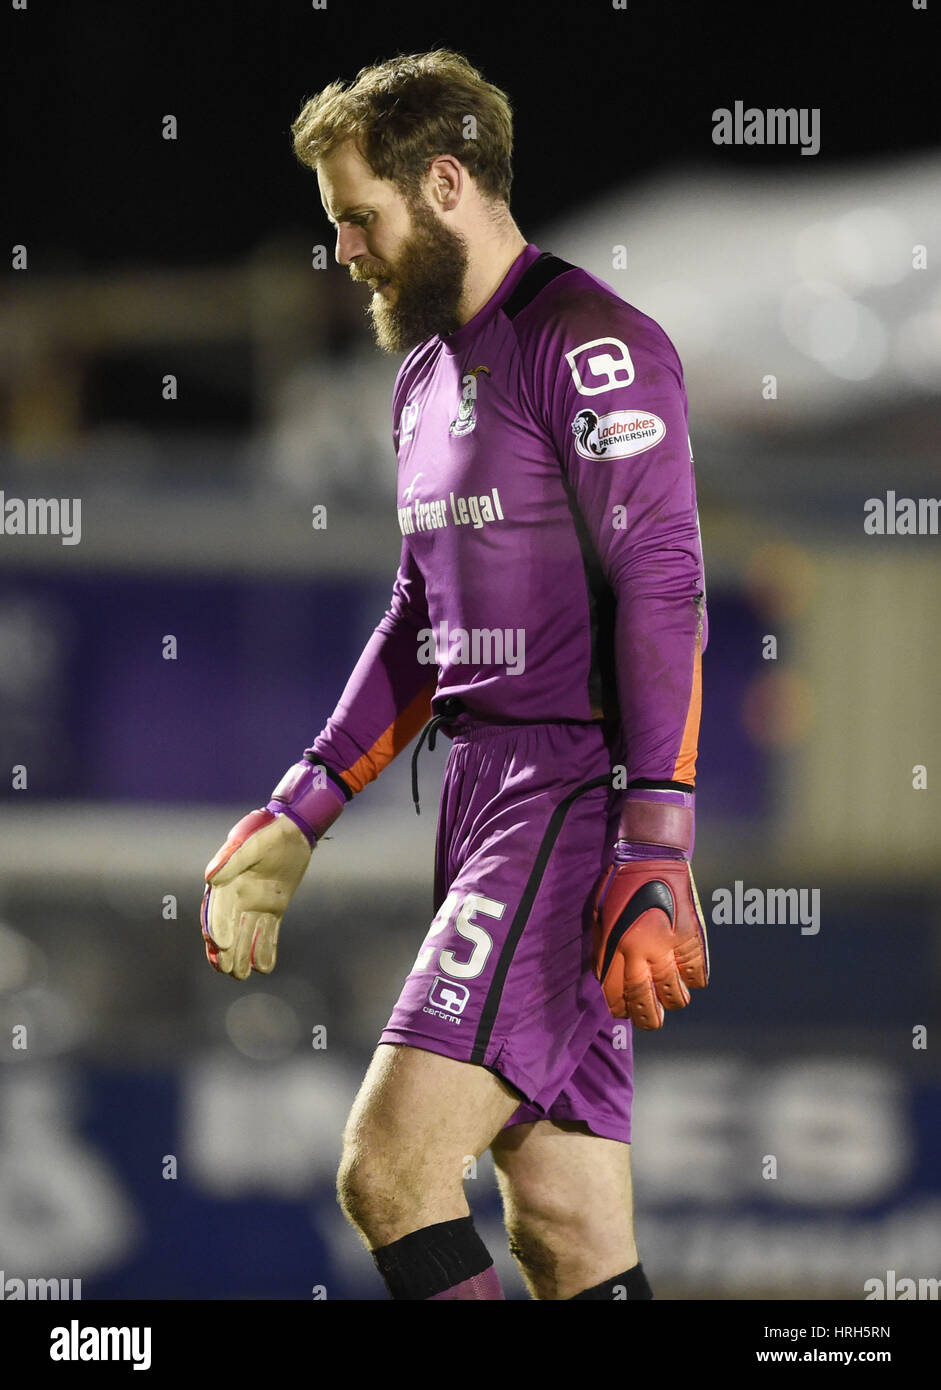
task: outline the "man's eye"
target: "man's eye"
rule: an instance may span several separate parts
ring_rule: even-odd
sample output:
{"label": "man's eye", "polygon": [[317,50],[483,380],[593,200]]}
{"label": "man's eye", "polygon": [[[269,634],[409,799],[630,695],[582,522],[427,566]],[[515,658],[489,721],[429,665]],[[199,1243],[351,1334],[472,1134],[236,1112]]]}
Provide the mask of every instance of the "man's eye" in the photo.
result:
{"label": "man's eye", "polygon": [[332,219],[328,219],[334,230],[338,232],[340,225],[365,226],[374,219],[374,213],[370,212],[367,213],[352,215],[347,218],[344,218],[341,224],[334,223]]}

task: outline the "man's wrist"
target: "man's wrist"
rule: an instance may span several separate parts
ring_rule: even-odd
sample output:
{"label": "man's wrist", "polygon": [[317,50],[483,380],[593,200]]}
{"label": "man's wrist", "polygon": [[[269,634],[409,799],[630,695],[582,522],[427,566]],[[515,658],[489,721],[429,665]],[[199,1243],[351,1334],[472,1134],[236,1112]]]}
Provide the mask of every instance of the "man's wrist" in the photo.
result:
{"label": "man's wrist", "polygon": [[617,863],[627,863],[665,859],[675,860],[679,862],[685,862],[688,857],[686,852],[682,849],[649,843],[643,843],[624,840],[618,840],[615,845],[614,858]]}
{"label": "man's wrist", "polygon": [[660,788],[632,788],[627,790],[621,810],[618,833],[618,859],[626,860],[663,856],[688,859],[692,857],[695,834],[695,793],[678,788],[664,787]]}
{"label": "man's wrist", "polygon": [[325,765],[302,759],[288,770],[274,789],[265,809],[274,814],[286,815],[304,834],[312,848],[344,810],[347,798],[338,779],[334,779]]}

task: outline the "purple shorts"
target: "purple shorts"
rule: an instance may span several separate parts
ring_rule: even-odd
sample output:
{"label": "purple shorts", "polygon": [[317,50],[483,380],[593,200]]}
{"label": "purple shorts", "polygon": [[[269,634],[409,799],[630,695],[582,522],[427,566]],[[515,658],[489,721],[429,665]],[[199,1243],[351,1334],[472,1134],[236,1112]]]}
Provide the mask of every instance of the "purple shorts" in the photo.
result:
{"label": "purple shorts", "polygon": [[602,724],[495,724],[469,720],[458,721],[448,756],[438,822],[435,874],[435,917],[379,1042],[409,1045],[489,1068],[516,1089],[524,1100],[506,1126],[546,1119],[582,1121],[597,1135],[629,1143],[633,1081],[631,1026],[612,1017],[592,970],[591,894],[599,874],[609,861],[617,829],[618,796],[609,789],[613,756]]}

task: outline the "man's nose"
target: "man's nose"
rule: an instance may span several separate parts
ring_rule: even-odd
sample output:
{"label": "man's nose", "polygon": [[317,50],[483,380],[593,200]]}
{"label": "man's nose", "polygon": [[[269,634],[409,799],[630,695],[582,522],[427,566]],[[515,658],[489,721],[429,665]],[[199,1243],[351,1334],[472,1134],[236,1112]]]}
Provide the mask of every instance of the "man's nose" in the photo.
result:
{"label": "man's nose", "polygon": [[366,240],[362,229],[354,226],[340,226],[338,230],[335,256],[338,263],[343,266],[347,266],[353,261],[355,257],[367,254]]}

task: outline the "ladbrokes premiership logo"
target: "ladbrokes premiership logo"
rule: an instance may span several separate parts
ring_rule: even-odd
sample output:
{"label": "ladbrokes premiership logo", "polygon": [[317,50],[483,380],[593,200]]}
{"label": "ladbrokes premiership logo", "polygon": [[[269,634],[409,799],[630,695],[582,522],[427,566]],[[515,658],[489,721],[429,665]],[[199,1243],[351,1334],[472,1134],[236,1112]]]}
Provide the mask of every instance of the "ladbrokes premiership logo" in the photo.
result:
{"label": "ladbrokes premiership logo", "polygon": [[644,410],[623,410],[608,413],[599,417],[593,410],[586,409],[579,412],[572,421],[576,452],[583,457],[591,459],[622,458],[634,456],[658,444],[666,437],[666,426],[660,417]]}

